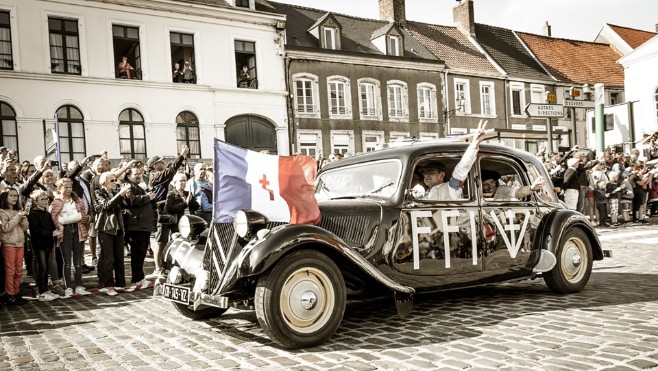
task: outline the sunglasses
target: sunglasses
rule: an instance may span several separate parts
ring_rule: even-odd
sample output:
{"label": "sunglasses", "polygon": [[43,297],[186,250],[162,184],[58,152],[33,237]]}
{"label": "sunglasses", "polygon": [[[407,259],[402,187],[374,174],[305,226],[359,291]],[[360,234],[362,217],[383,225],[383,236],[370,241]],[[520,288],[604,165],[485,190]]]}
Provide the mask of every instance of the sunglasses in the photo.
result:
{"label": "sunglasses", "polygon": [[117,182],[117,180],[115,179],[109,179],[108,182]]}

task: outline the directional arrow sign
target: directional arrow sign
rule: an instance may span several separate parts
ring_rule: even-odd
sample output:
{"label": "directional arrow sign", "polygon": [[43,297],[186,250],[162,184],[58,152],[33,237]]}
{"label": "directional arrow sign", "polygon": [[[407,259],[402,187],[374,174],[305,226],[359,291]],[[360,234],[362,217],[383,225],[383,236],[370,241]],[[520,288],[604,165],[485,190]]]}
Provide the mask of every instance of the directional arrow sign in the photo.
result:
{"label": "directional arrow sign", "polygon": [[585,100],[564,99],[564,107],[585,108],[594,108],[595,106],[595,101]]}
{"label": "directional arrow sign", "polygon": [[553,117],[564,117],[564,106],[555,104],[545,104],[531,103],[526,106],[525,111],[529,116],[536,117],[544,117],[548,118]]}

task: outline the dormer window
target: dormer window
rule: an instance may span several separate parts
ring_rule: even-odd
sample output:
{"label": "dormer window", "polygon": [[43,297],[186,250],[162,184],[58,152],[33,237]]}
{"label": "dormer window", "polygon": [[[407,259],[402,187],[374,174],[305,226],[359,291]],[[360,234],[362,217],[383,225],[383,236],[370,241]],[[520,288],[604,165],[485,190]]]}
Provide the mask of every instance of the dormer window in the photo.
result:
{"label": "dormer window", "polygon": [[400,28],[395,23],[388,23],[373,32],[370,39],[372,43],[382,54],[392,56],[403,56],[404,44],[403,34]]}
{"label": "dormer window", "polygon": [[323,43],[324,43],[323,47],[326,49],[330,49],[334,50],[337,49],[337,44],[336,40],[337,30],[334,28],[328,27],[324,27],[323,30]]}
{"label": "dormer window", "polygon": [[306,31],[318,41],[318,44],[321,48],[331,50],[341,50],[341,25],[329,12],[320,18]]}
{"label": "dormer window", "polygon": [[398,56],[400,56],[400,38],[397,36],[389,36],[389,55]]}

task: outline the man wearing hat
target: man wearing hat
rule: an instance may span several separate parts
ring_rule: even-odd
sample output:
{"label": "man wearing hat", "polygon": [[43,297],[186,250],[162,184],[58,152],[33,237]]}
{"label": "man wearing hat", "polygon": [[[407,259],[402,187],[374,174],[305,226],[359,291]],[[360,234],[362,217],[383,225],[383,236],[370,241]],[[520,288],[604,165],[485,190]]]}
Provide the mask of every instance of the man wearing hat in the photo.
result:
{"label": "man wearing hat", "polygon": [[[159,211],[164,205],[167,195],[169,184],[189,154],[189,146],[183,145],[179,156],[175,163],[171,166],[166,165],[162,156],[154,156],[148,159],[146,166],[150,172],[149,177],[149,185],[150,189],[155,195],[153,201],[159,206],[154,209]],[[156,246],[153,246],[153,251],[155,267],[155,271],[145,278],[159,278],[162,274],[163,257],[164,249],[169,239],[169,235],[170,231],[168,226],[158,223],[155,237],[157,241]],[[159,218],[155,215],[156,220]]]}
{"label": "man wearing hat", "polygon": [[501,177],[500,173],[492,170],[482,170],[481,175],[483,197],[492,198],[496,200],[502,200],[521,199],[531,194],[536,191],[540,190],[544,183],[543,177],[539,176],[533,182],[531,186],[525,186],[517,187],[500,184],[499,180]]}
{"label": "man wearing hat", "polygon": [[462,199],[462,185],[468,174],[477,156],[479,145],[485,138],[485,132],[487,121],[480,120],[478,127],[474,134],[473,139],[459,162],[455,167],[449,181],[445,183],[446,168],[443,163],[436,161],[429,162],[421,168],[424,184],[430,189],[423,199],[437,201]]}

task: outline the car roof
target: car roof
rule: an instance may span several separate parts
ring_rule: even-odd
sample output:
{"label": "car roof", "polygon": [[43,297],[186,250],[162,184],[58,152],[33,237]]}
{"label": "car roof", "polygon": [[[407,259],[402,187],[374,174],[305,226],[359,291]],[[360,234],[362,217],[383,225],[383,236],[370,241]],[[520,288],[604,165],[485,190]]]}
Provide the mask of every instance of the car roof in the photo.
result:
{"label": "car roof", "polygon": [[[414,158],[420,155],[431,153],[464,153],[470,143],[439,142],[435,141],[433,142],[416,142],[403,146],[398,146],[369,152],[347,157],[336,162],[329,163],[320,170],[322,172],[337,168],[361,163],[394,158],[401,159],[405,163]],[[491,153],[505,155],[521,159],[527,162],[533,162],[538,161],[537,157],[528,152],[505,146],[493,144],[481,144],[479,153]]]}

